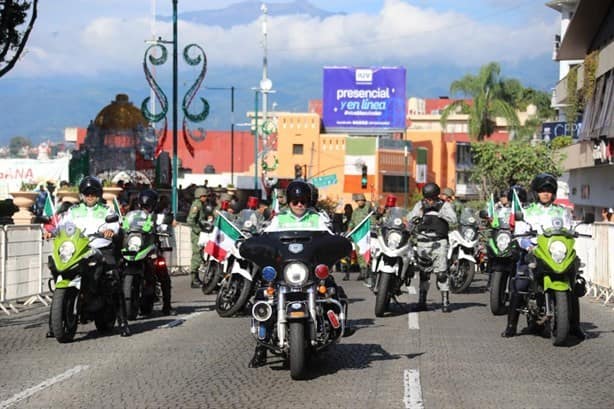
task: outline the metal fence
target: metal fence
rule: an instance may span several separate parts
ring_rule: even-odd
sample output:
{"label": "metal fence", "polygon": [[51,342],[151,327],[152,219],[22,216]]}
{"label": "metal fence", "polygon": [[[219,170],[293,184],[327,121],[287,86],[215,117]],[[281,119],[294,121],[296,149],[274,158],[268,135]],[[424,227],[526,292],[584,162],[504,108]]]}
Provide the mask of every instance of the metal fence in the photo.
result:
{"label": "metal fence", "polygon": [[[46,305],[50,302],[48,281],[51,276],[48,266],[48,257],[52,250],[52,242],[42,240],[42,225],[8,225],[0,226],[0,309],[9,316],[11,312],[19,312],[18,306],[26,306],[35,302],[40,302]],[[173,245],[174,250],[165,254],[172,274],[179,274],[189,269],[191,253],[190,230],[188,226],[179,224],[174,229]]]}

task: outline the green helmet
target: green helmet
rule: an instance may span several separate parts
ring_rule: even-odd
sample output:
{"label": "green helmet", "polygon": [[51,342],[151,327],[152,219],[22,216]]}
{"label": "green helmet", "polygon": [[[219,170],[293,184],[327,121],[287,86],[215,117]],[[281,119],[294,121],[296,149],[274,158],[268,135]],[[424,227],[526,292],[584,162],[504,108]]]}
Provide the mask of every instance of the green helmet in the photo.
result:
{"label": "green helmet", "polygon": [[207,196],[207,189],[202,187],[200,187],[195,189],[194,194],[195,199],[199,199],[202,196]]}

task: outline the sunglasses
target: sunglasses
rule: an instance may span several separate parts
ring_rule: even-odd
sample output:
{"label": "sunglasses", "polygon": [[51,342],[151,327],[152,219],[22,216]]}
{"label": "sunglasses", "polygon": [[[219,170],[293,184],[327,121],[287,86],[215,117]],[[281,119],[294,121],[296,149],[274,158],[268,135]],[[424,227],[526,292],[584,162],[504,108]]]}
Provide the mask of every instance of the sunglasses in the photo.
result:
{"label": "sunglasses", "polygon": [[305,205],[307,204],[307,200],[303,199],[296,199],[291,201],[291,204],[296,206],[296,205],[300,204]]}

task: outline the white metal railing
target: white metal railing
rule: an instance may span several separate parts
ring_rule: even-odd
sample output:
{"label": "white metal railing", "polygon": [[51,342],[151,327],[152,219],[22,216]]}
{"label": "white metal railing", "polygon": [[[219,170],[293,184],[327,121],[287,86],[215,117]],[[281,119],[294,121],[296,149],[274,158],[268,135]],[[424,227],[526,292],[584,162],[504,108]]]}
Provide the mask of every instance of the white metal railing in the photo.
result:
{"label": "white metal railing", "polygon": [[[23,301],[23,305],[28,305],[35,302],[41,302],[46,305],[50,302],[48,281],[51,276],[48,266],[48,257],[52,250],[52,242],[43,240],[41,224],[32,225],[6,225],[0,226],[0,309],[9,316],[11,311],[18,313],[17,301]],[[190,227],[178,223],[174,230],[174,250],[165,255],[169,263],[170,270],[175,272],[189,267],[191,256]]]}

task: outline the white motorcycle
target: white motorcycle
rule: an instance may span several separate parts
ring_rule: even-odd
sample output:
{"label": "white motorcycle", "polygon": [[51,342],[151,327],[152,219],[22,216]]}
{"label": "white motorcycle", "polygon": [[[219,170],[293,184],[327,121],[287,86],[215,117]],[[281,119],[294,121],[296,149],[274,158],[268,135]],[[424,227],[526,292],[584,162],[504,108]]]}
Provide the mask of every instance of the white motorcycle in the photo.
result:
{"label": "white motorcycle", "polygon": [[[215,304],[216,311],[220,317],[229,317],[236,314],[245,307],[249,299],[253,294],[254,290],[259,287],[260,271],[259,267],[253,262],[242,257],[239,252],[239,248],[241,241],[236,241],[230,250],[230,254],[226,260],[226,271],[220,285]],[[261,215],[254,210],[248,209],[242,209],[234,223],[243,234],[247,238],[260,233],[263,227],[263,220]]]}
{"label": "white motorcycle", "polygon": [[404,284],[408,285],[414,274],[412,267],[413,253],[410,241],[410,234],[408,230],[406,221],[407,213],[404,209],[397,207],[389,209],[384,221],[377,236],[376,245],[372,246],[372,268],[376,275],[376,281],[374,285],[376,295],[375,314],[378,318],[383,316],[387,309],[391,298],[401,294],[401,286]]}
{"label": "white motorcycle", "polygon": [[449,245],[447,257],[448,261],[450,282],[450,291],[453,293],[459,293],[464,291],[468,288],[472,281],[476,271],[475,249],[478,244],[478,225],[474,209],[468,208],[464,208],[461,213],[459,229],[450,231],[448,236],[449,240]]}

